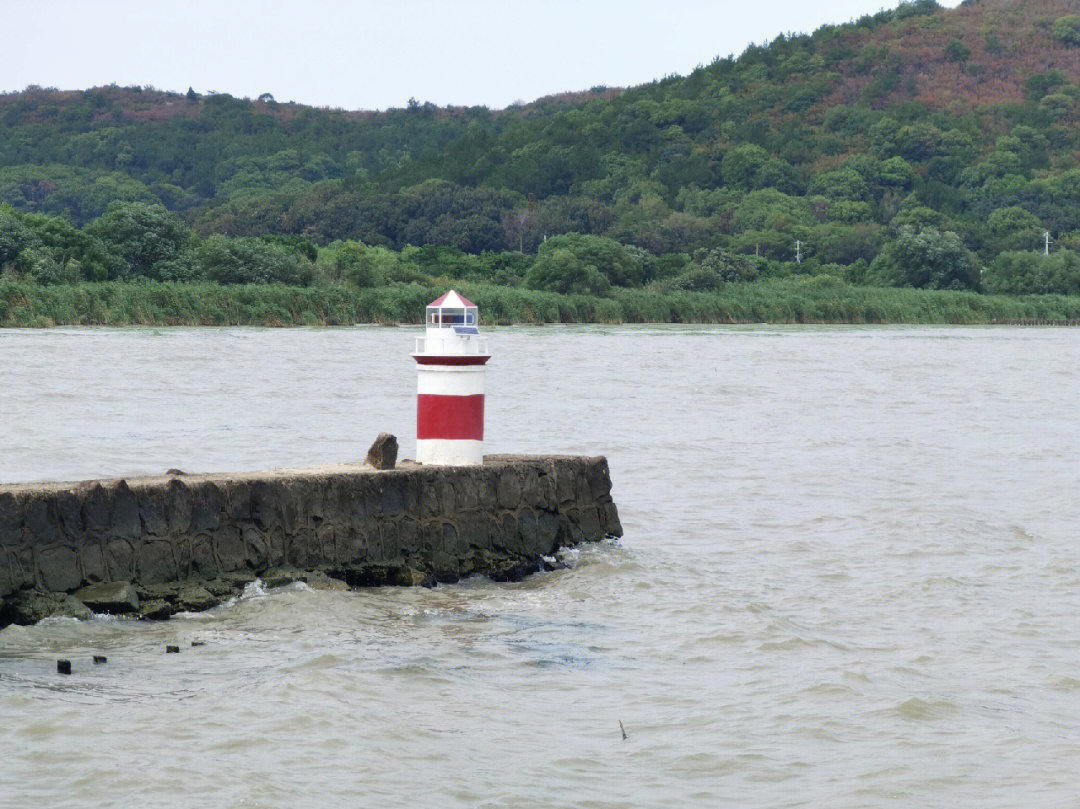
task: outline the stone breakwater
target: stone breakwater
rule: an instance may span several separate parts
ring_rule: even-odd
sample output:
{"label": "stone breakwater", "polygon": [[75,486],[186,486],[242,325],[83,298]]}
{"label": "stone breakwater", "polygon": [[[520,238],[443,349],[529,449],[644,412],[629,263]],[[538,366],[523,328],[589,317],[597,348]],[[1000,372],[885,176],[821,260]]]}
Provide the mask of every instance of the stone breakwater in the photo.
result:
{"label": "stone breakwater", "polygon": [[372,585],[434,585],[479,572],[500,580],[515,580],[543,568],[559,548],[622,534],[606,459],[598,457],[552,456],[489,456],[477,467],[429,467],[406,463],[385,472],[356,464],[242,474],[184,475],[77,483],[0,485],[0,624],[29,623],[50,615],[88,616],[93,611],[163,619],[178,611],[206,609],[222,602],[259,577],[268,586],[303,580],[311,586],[336,589]]}

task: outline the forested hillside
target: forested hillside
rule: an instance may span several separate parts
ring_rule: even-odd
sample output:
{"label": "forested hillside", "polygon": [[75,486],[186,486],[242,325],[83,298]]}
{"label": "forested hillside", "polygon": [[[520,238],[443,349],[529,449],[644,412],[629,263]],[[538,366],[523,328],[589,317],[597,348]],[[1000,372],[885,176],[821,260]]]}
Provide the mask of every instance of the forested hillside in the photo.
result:
{"label": "forested hillside", "polygon": [[[317,109],[290,103],[111,86],[79,91],[32,88],[0,98],[0,272],[50,283],[134,278],[372,285],[401,284],[444,276],[571,293],[606,294],[612,287],[650,287],[659,291],[715,289],[729,282],[802,274],[827,274],[844,283],[1080,294],[1080,28],[1076,0],[969,0],[953,11],[918,0],[873,16],[758,46],[679,76],[628,89],[595,88],[500,110],[420,105],[378,113]],[[1046,230],[1052,235],[1051,256],[1041,257]]]}

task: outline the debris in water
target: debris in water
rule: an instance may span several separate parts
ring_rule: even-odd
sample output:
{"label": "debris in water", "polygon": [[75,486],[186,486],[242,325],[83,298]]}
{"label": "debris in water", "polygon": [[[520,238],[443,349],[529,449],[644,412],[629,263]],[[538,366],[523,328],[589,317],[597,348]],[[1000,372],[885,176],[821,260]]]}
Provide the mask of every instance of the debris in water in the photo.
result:
{"label": "debris in water", "polygon": [[97,665],[98,664],[103,664],[107,663],[107,657],[103,655],[93,655],[93,663]]}
{"label": "debris in water", "polygon": [[166,645],[165,650],[166,654],[174,654],[180,652],[179,646],[175,645]]}
{"label": "debris in water", "polygon": [[57,659],[57,674],[70,675],[72,671],[71,662],[65,659]]}
{"label": "debris in water", "polygon": [[628,738],[624,728],[621,720],[619,720],[619,726],[621,734],[622,739],[625,740]]}

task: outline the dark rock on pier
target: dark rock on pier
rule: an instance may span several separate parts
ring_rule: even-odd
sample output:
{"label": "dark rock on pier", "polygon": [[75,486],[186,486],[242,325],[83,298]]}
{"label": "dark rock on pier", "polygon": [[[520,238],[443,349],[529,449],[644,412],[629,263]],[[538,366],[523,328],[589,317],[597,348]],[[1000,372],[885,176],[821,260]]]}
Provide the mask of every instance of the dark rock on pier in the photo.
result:
{"label": "dark rock on pier", "polygon": [[302,581],[315,590],[385,585],[430,586],[480,572],[498,580],[515,580],[552,566],[544,561],[562,547],[622,534],[605,458],[565,456],[488,456],[481,467],[426,467],[408,462],[396,467],[396,439],[376,440],[369,466],[353,464],[231,475],[177,475],[125,480],[0,486],[0,625],[34,622],[51,614],[86,618],[94,611],[158,619],[220,605],[258,577],[270,587]]}
{"label": "dark rock on pier", "polygon": [[396,464],[398,449],[398,443],[394,435],[387,433],[380,433],[368,451],[365,462],[376,469],[381,470],[393,470]]}

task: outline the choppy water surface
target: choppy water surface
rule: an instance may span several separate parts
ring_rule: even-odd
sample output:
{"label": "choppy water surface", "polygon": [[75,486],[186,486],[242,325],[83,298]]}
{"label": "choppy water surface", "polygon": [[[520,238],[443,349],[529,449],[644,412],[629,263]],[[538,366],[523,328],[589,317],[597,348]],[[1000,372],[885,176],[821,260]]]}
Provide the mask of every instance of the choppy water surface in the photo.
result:
{"label": "choppy water surface", "polygon": [[[0,631],[0,802],[14,806],[387,806],[580,807],[1065,806],[1080,795],[1080,409],[1080,332],[1054,329],[902,328],[547,328],[500,329],[492,334],[486,443],[491,451],[604,453],[609,457],[626,537],[570,555],[574,568],[507,585],[476,579],[455,586],[334,593],[253,588],[233,605],[165,623],[60,621]],[[223,471],[357,459],[380,429],[412,437],[414,370],[408,357],[414,329],[363,328],[335,330],[179,329],[0,331],[0,480],[72,479],[163,471]],[[67,679],[52,673],[57,656],[71,657],[77,671]],[[90,667],[91,653],[108,654],[107,666]],[[181,655],[162,655],[166,642],[182,645]]]}

